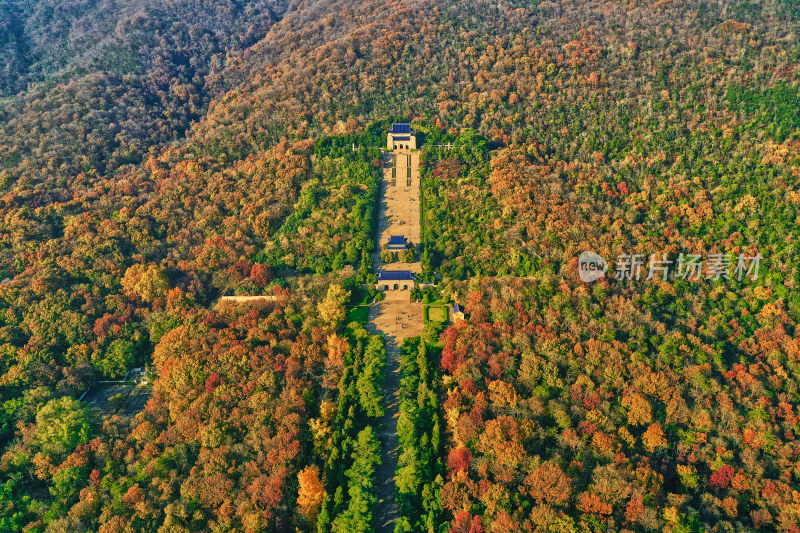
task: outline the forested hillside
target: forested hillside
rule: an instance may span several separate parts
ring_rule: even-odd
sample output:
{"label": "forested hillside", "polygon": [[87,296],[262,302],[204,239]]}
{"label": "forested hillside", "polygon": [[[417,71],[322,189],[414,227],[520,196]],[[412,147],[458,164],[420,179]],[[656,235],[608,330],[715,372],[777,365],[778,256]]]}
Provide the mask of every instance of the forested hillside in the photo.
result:
{"label": "forested hillside", "polygon": [[7,192],[18,179],[24,188],[43,183],[51,194],[58,194],[78,174],[111,174],[124,164],[140,163],[150,148],[182,138],[192,122],[201,119],[211,99],[223,92],[222,72],[250,46],[264,38],[271,26],[288,10],[288,1],[225,2],[89,1],[4,1],[0,3],[0,95],[5,96],[0,105],[0,150],[3,154],[2,188]]}
{"label": "forested hillside", "polygon": [[[373,244],[379,148],[391,120],[410,119],[425,144],[454,144],[454,148],[423,148],[423,274],[467,310],[468,320],[452,323],[439,338],[407,343],[403,358],[403,444],[400,531],[795,531],[800,528],[798,290],[797,241],[800,236],[800,7],[794,0],[727,1],[499,2],[330,0],[282,2],[21,1],[0,2],[0,531],[371,531],[374,527],[375,483],[384,350],[382,340],[345,321],[346,307],[361,301]],[[580,282],[577,255],[591,249],[613,263],[619,254],[762,254],[759,278]],[[154,374],[153,394],[141,414],[106,416],[79,398],[92,381],[118,378],[145,364]],[[277,301],[246,308],[215,308],[220,294],[267,294]],[[439,458],[420,452],[435,439]]]}

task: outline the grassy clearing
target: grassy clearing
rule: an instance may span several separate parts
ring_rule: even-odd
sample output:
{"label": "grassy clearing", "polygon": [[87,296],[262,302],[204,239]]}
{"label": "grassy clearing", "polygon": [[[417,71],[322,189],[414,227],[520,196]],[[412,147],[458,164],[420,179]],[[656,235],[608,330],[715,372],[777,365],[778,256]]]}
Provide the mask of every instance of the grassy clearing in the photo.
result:
{"label": "grassy clearing", "polygon": [[439,322],[447,322],[449,319],[449,311],[447,305],[428,305],[424,307],[423,316],[425,323],[430,321]]}
{"label": "grassy clearing", "polygon": [[346,322],[349,323],[354,321],[365,325],[368,321],[368,306],[364,305],[359,305],[349,310],[347,316]]}

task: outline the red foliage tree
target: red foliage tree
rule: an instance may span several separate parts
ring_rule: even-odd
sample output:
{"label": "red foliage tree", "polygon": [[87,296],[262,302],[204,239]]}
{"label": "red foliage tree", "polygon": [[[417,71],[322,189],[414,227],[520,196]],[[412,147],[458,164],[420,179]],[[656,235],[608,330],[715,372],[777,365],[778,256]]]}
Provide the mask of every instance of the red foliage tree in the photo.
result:
{"label": "red foliage tree", "polygon": [[729,486],[732,479],[735,474],[735,469],[729,465],[724,465],[711,475],[710,484],[713,488],[726,488]]}
{"label": "red foliage tree", "polygon": [[250,277],[259,287],[263,288],[273,279],[273,275],[271,269],[269,265],[263,264],[254,264],[251,268],[250,273]]}
{"label": "red foliage tree", "polygon": [[464,446],[460,446],[449,453],[448,460],[448,466],[452,472],[453,471],[465,470],[469,468],[469,465],[472,459],[472,454],[470,450]]}
{"label": "red foliage tree", "polygon": [[212,393],[221,382],[221,376],[216,372],[212,371],[209,375],[205,381],[205,389],[208,394]]}

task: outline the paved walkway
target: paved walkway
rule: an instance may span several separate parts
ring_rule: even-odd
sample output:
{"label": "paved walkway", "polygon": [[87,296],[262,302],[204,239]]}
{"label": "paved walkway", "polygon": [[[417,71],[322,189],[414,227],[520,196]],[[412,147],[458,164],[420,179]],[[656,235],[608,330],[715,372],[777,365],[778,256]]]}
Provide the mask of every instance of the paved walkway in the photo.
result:
{"label": "paved walkway", "polygon": [[393,533],[395,523],[398,518],[398,509],[396,504],[395,475],[398,460],[397,439],[397,421],[399,416],[400,352],[403,338],[416,336],[421,333],[423,324],[422,304],[409,302],[407,296],[402,300],[385,300],[370,307],[368,330],[373,334],[383,334],[386,342],[387,359],[386,376],[384,391],[385,413],[380,422],[379,435],[381,442],[381,455],[382,461],[376,472],[378,488],[377,533]]}
{"label": "paved walkway", "polygon": [[[376,472],[378,487],[377,533],[393,533],[399,514],[396,498],[395,476],[398,458],[397,441],[397,420],[399,415],[400,353],[403,339],[420,335],[423,327],[423,304],[410,302],[410,291],[401,291],[385,291],[385,300],[370,305],[367,329],[373,334],[382,334],[385,340],[387,355],[386,380],[384,389],[385,413],[380,422],[379,432],[382,462]],[[419,151],[398,150],[392,153],[384,153],[384,173],[379,214],[379,248],[393,235],[403,235],[419,248],[421,235],[420,224],[420,203]],[[409,270],[421,273],[421,262],[383,264],[377,251],[373,260],[377,270]]]}
{"label": "paved walkway", "polygon": [[[419,151],[398,150],[392,153],[388,152],[383,155],[384,174],[382,185],[382,195],[379,208],[379,223],[378,227],[379,239],[378,248],[388,242],[390,236],[402,235],[419,248],[421,240],[420,215]],[[379,251],[374,255],[374,263],[377,269],[385,268],[389,270],[410,269],[415,272],[421,272],[421,263],[399,263],[385,264],[380,262]]]}

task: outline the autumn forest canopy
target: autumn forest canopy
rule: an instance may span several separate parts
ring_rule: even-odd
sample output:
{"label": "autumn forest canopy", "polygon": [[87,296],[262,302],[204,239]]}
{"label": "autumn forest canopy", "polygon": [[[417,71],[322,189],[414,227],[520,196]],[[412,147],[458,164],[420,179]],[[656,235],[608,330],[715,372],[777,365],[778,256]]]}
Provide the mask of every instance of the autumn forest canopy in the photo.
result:
{"label": "autumn forest canopy", "polygon": [[[800,4],[795,0],[524,1],[390,0],[0,0],[0,532],[432,532],[800,532]],[[367,309],[381,301],[375,272],[385,134],[395,121],[413,125],[419,149],[421,243],[398,259],[422,261],[413,297],[426,305],[423,334],[403,340],[376,335],[367,325]],[[399,516],[389,530],[378,522],[387,373],[389,357],[398,357],[397,467],[393,479]],[[650,254],[684,257],[762,257],[758,276],[647,277]],[[605,257],[613,274],[619,256],[644,256],[641,279],[580,280],[578,257],[585,249]],[[264,296],[241,306],[221,297]],[[464,306],[464,320],[446,312],[454,302]]]}

